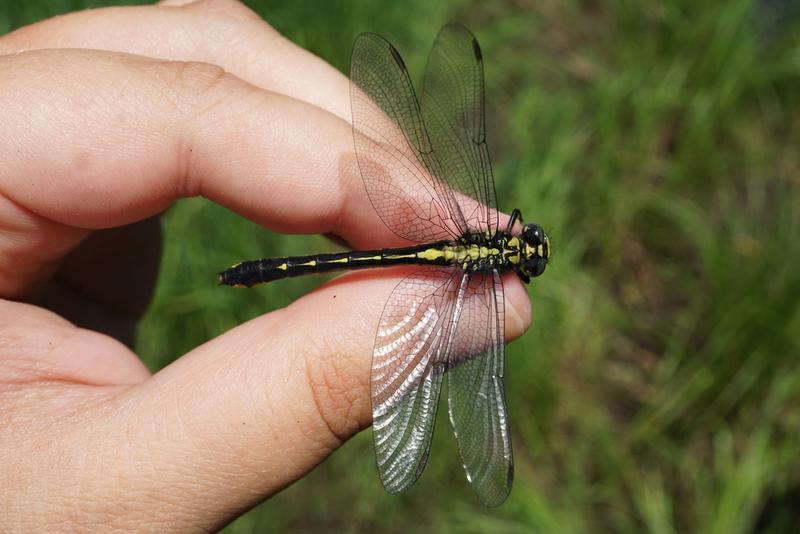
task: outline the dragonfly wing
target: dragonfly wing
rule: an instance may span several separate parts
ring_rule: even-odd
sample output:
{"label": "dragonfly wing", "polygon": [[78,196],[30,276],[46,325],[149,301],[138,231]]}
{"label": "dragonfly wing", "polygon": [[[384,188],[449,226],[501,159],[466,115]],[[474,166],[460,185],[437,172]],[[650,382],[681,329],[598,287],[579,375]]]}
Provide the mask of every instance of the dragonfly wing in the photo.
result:
{"label": "dragonfly wing", "polygon": [[428,457],[436,414],[442,377],[446,368],[445,351],[454,333],[454,313],[458,305],[458,281],[467,277],[458,271],[441,269],[424,269],[408,276],[397,285],[388,300],[380,321],[373,354],[371,378],[371,395],[374,437],[378,468],[383,485],[391,493],[401,492],[415,482],[424,468]]}
{"label": "dragonfly wing", "polygon": [[467,477],[480,500],[487,506],[496,506],[504,502],[510,491],[513,478],[513,462],[503,385],[504,331],[504,306],[502,282],[498,273],[472,277],[458,327],[448,371],[449,414]]}
{"label": "dragonfly wing", "polygon": [[448,24],[441,29],[429,56],[425,73],[422,103],[422,116],[426,126],[432,148],[437,157],[439,168],[438,177],[463,195],[456,195],[468,226],[472,232],[496,231],[498,226],[497,202],[490,160],[486,141],[485,118],[484,73],[482,55],[477,41],[470,31],[458,24]]}
{"label": "dragonfly wing", "polygon": [[399,493],[411,486],[420,476],[427,462],[437,409],[444,365],[436,364],[429,367],[419,381],[389,412],[374,418],[373,426],[378,465],[381,481],[386,490],[391,493]]}
{"label": "dragonfly wing", "polygon": [[[427,462],[443,372],[449,371],[449,402],[451,419],[467,476],[481,500],[489,506],[500,504],[509,494],[513,470],[502,379],[503,351],[503,292],[499,274],[472,274],[453,269],[425,269],[405,278],[393,291],[381,317],[373,353],[371,391],[375,445],[381,481],[389,492],[401,492],[418,478]],[[483,67],[480,49],[472,33],[458,25],[447,25],[440,32],[427,64],[422,108],[418,102],[402,59],[389,43],[376,34],[363,34],[355,40],[351,65],[351,101],[356,156],[368,196],[379,217],[396,234],[411,241],[463,240],[468,234],[498,231],[496,196],[485,136]]]}
{"label": "dragonfly wing", "polygon": [[396,49],[382,37],[372,33],[358,35],[354,45],[351,62],[351,102],[355,150],[363,181],[373,207],[388,228],[401,237],[414,242],[422,242],[459,238],[469,229],[451,187],[439,177],[440,167],[421,116],[418,102],[405,65]]}

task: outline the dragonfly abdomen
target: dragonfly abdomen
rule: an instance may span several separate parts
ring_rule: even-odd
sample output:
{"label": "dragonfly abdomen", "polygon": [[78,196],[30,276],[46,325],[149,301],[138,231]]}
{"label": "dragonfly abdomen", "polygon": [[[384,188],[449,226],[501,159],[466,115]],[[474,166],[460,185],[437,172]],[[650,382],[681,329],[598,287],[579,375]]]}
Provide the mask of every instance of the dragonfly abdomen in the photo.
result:
{"label": "dragonfly abdomen", "polygon": [[219,274],[219,284],[241,287],[251,287],[255,285],[289,277],[345,270],[408,264],[446,266],[450,265],[461,266],[464,256],[465,246],[447,241],[402,248],[384,249],[365,251],[353,251],[302,256],[267,258],[242,262],[227,269]]}

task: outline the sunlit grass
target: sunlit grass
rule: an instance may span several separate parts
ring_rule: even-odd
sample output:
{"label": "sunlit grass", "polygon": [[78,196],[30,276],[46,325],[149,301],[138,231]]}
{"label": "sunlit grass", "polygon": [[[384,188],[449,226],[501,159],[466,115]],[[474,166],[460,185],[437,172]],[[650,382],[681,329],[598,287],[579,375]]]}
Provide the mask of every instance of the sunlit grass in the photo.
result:
{"label": "sunlit grass", "polygon": [[[447,421],[440,421],[429,466],[420,482],[402,497],[388,496],[379,485],[368,431],[351,441],[311,475],[229,526],[230,532],[325,528],[339,530],[525,531],[784,532],[800,528],[797,504],[800,491],[800,203],[800,27],[790,2],[608,2],[447,2],[432,8],[421,1],[380,4],[252,2],[262,15],[285,34],[346,72],[352,40],[359,31],[375,31],[394,41],[414,72],[420,73],[437,28],[448,20],[461,20],[478,34],[486,62],[490,142],[502,208],[520,207],[528,220],[540,222],[553,237],[555,257],[546,274],[530,286],[535,320],[529,333],[508,348],[506,375],[516,463],[515,487],[508,502],[496,511],[480,508],[464,479]],[[239,322],[284,305],[319,284],[319,279],[291,280],[245,292],[216,287],[213,273],[242,258],[315,252],[333,246],[320,237],[277,236],[202,200],[181,201],[165,217],[166,246],[158,294],[140,329],[139,350],[153,370]],[[45,1],[0,8],[0,28],[7,28],[89,3]]]}

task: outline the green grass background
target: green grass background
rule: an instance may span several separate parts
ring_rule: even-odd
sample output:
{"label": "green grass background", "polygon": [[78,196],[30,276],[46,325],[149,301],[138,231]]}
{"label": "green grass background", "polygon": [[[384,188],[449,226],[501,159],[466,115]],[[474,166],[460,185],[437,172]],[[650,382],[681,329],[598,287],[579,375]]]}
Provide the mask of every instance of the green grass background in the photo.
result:
{"label": "green grass background", "polygon": [[[384,494],[376,473],[369,430],[354,438],[310,475],[227,527],[230,532],[298,530],[512,532],[788,532],[800,530],[800,9],[791,1],[631,0],[511,0],[412,2],[329,2],[253,1],[248,3],[285,35],[346,72],[353,38],[364,30],[381,33],[397,45],[413,72],[420,73],[438,26],[455,19],[474,29],[484,49],[490,141],[501,208],[520,207],[528,220],[540,222],[552,235],[555,257],[545,275],[530,286],[535,319],[529,333],[508,347],[506,381],[516,463],[515,486],[507,503],[494,511],[480,507],[464,478],[446,418],[440,418],[429,466],[417,485],[399,498]],[[320,283],[320,279],[291,280],[249,291],[230,291],[216,287],[213,273],[239,259],[330,250],[334,246],[320,237],[288,237],[268,232],[207,201],[178,202],[164,217],[165,249],[156,297],[139,330],[138,351],[153,370],[242,321],[285,305]],[[63,12],[106,4],[87,0],[1,1],[0,33]]]}

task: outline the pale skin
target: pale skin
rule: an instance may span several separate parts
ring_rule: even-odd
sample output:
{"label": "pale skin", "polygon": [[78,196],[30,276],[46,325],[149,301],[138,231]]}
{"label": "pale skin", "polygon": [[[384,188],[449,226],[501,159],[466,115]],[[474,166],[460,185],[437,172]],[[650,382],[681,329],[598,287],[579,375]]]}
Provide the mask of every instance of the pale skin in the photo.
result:
{"label": "pale skin", "polygon": [[[181,197],[202,196],[274,230],[295,233],[334,233],[358,249],[403,245],[378,220],[366,197],[354,159],[346,76],[287,40],[235,0],[202,0],[195,2],[169,1],[153,6],[92,10],[47,20],[0,37],[0,235],[0,497],[3,529],[14,531],[91,530],[103,529],[195,531],[217,528],[306,474],[351,436],[370,424],[369,373],[374,333],[386,298],[407,271],[397,269],[346,274],[280,310],[261,316],[198,347],[152,376],[129,347],[133,325],[147,306],[154,282],[159,240],[153,218]],[[529,299],[521,283],[512,275],[505,277],[506,339],[520,336],[530,321]]]}

